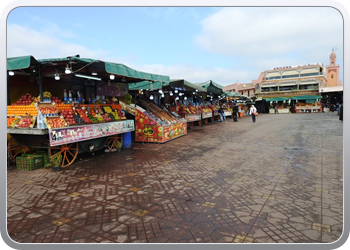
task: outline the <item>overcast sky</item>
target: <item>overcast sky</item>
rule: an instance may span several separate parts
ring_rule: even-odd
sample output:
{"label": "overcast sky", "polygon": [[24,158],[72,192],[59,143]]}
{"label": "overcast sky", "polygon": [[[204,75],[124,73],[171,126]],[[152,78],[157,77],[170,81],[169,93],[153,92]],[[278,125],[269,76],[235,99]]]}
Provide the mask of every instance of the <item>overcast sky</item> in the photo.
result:
{"label": "overcast sky", "polygon": [[329,64],[329,57],[333,47],[337,48],[337,62],[340,66],[340,79],[343,83],[343,20],[340,12],[330,7],[169,7],[18,7],[9,13],[7,21],[7,57],[31,55],[38,59],[62,57],[79,54],[83,57],[124,64],[134,69],[146,72],[167,75],[172,79],[180,78],[194,83],[212,80],[224,86],[238,82],[247,83],[257,79],[262,71],[275,67],[291,66],[312,63],[321,63],[325,66]]}

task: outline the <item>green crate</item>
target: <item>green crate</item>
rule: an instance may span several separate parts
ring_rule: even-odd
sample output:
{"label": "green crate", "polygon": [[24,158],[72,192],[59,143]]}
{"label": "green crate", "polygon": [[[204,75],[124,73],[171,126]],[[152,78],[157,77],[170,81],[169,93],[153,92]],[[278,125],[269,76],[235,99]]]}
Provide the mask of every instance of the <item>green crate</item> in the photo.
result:
{"label": "green crate", "polygon": [[49,162],[48,157],[48,155],[46,151],[37,151],[32,154],[24,153],[26,154],[21,154],[21,156],[30,156],[35,155],[33,156],[38,156],[38,155],[43,157],[43,166],[44,166]]}
{"label": "green crate", "polygon": [[16,157],[16,165],[17,169],[22,170],[33,170],[38,169],[43,167],[43,156],[41,155],[30,155],[22,156],[23,155]]}

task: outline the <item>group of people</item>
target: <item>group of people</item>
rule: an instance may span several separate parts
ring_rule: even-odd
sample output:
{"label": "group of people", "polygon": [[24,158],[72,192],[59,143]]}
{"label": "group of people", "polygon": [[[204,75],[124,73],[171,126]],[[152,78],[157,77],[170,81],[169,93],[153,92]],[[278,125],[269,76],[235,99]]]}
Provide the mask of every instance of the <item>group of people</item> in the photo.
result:
{"label": "group of people", "polygon": [[[249,109],[249,113],[252,117],[252,120],[254,124],[256,120],[257,111],[256,107],[254,105],[250,105],[252,106]],[[232,115],[233,119],[234,122],[238,122],[238,118],[237,120],[238,114],[238,107],[234,102],[233,107]],[[221,120],[221,122],[225,121],[225,123],[227,123],[226,116],[225,117],[223,106],[221,105],[218,111],[219,111],[220,116]]]}

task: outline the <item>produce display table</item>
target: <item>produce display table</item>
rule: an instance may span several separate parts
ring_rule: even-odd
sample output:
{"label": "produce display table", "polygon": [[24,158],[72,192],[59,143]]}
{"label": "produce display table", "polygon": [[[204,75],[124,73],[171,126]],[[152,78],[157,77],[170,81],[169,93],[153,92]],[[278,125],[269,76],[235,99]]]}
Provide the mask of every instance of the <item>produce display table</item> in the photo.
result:
{"label": "produce display table", "polygon": [[119,121],[91,124],[77,125],[52,129],[22,128],[7,128],[7,132],[12,137],[8,144],[9,154],[14,160],[18,154],[27,152],[31,148],[41,148],[48,149],[48,156],[51,157],[58,154],[63,154],[61,167],[66,167],[72,164],[76,158],[78,153],[85,152],[91,152],[106,147],[113,150],[114,144],[117,140],[122,144],[122,133],[133,131],[135,130],[133,120],[123,120]]}
{"label": "produce display table", "polygon": [[[288,108],[284,108],[282,109],[278,109],[279,114],[289,114],[290,113],[290,109]],[[272,114],[276,113],[275,112],[275,109],[269,109],[269,113]]]}
{"label": "produce display table", "polygon": [[298,114],[299,113],[308,113],[321,112],[321,106],[295,106],[295,108]]}
{"label": "produce display table", "polygon": [[230,111],[224,111],[224,115],[227,117],[228,116],[232,116],[232,112]]}

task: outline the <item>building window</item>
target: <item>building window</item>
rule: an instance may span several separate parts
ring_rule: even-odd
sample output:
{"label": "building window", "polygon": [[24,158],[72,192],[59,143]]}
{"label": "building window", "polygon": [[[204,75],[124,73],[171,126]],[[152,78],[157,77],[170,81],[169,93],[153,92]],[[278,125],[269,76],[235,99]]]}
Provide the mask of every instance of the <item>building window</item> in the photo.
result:
{"label": "building window", "polygon": [[286,75],[282,76],[283,79],[288,78],[295,78],[299,77],[299,74],[296,74],[292,75]]}
{"label": "building window", "polygon": [[333,74],[332,73],[331,78],[333,78]]}
{"label": "building window", "polygon": [[316,73],[312,73],[300,74],[300,77],[313,76],[321,74],[318,72],[314,72]]}

